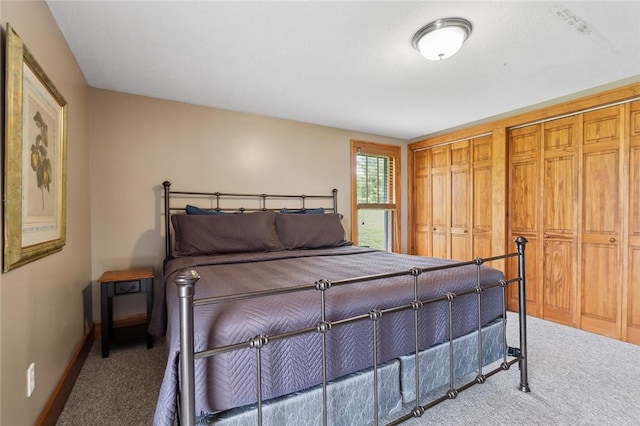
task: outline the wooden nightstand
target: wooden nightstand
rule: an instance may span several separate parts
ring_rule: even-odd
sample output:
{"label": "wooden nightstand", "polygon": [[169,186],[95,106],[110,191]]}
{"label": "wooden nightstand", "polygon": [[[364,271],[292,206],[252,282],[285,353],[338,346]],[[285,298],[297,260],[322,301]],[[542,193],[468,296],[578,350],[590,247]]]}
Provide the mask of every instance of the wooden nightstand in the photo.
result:
{"label": "wooden nightstand", "polygon": [[101,316],[102,350],[102,357],[105,358],[109,356],[109,345],[114,336],[113,325],[113,297],[117,296],[140,293],[146,293],[147,314],[146,318],[145,331],[147,342],[147,348],[152,348],[154,343],[153,336],[149,335],[147,330],[151,316],[153,301],[153,281],[154,273],[153,268],[149,267],[126,270],[110,271],[105,272],[98,280],[101,284]]}

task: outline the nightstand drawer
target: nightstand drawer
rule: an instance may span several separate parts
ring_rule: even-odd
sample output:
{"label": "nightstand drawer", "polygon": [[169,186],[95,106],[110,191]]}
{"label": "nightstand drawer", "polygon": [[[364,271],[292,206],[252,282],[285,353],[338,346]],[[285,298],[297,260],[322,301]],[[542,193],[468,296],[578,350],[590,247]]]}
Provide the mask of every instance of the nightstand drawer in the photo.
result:
{"label": "nightstand drawer", "polygon": [[114,286],[114,294],[116,295],[132,293],[136,293],[140,292],[140,281],[128,281],[126,282],[116,282]]}

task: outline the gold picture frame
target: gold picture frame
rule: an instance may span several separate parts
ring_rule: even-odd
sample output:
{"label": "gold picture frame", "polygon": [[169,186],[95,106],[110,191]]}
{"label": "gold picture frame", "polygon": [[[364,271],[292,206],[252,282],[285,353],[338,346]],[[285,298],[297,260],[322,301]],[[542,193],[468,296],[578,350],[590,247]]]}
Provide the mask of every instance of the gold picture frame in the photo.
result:
{"label": "gold picture frame", "polygon": [[10,270],[62,250],[66,240],[66,149],[67,127],[67,103],[61,94],[11,26],[6,24],[6,87],[4,159],[4,255],[3,272]]}

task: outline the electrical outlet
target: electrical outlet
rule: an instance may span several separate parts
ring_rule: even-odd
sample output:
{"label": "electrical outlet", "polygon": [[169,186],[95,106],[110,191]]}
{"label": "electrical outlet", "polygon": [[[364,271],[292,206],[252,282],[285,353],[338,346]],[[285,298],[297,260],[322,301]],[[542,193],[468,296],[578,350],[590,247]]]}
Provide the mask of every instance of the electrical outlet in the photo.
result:
{"label": "electrical outlet", "polygon": [[31,363],[27,370],[27,397],[30,397],[35,389],[35,363]]}

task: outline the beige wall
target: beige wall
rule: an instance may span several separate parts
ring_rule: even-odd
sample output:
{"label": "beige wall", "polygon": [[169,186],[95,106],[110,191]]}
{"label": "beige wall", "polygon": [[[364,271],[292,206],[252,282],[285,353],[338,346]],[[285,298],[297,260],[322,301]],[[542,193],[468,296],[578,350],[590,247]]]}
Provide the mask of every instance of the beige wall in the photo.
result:
{"label": "beige wall", "polygon": [[[161,210],[161,182],[169,179],[174,190],[190,190],[265,193],[329,194],[334,187],[339,190],[339,210],[345,215],[344,223],[347,228],[350,222],[350,140],[357,139],[402,145],[406,159],[405,141],[309,124],[221,110],[91,88],[91,197],[92,219],[92,268],[95,279],[105,270],[152,264],[159,273],[164,252]],[[136,300],[133,296],[119,299],[114,308],[114,317],[123,316],[144,311],[141,297]],[[94,290],[94,317],[99,319],[99,294],[97,284]],[[406,167],[403,163],[402,169],[406,176]],[[406,188],[402,190],[406,202]]]}
{"label": "beige wall", "polygon": [[[10,23],[68,102],[68,143],[67,244],[61,252],[0,275],[0,425],[29,425],[34,423],[65,370],[84,333],[82,291],[91,281],[89,178],[88,108],[89,104],[87,84],[68,47],[44,2],[12,2],[3,0],[0,4],[0,18],[4,41],[6,22]],[[36,363],[36,387],[32,397],[26,398],[26,369],[31,362]]]}

